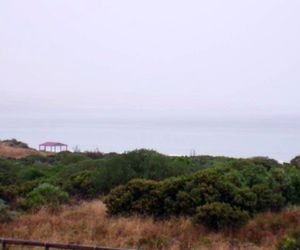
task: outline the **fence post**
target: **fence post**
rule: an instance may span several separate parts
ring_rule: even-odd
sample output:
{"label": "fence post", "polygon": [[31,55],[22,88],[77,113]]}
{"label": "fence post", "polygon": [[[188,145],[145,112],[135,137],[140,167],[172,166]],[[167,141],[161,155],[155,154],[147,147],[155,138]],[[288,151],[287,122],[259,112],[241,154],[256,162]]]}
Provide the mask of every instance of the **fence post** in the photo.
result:
{"label": "fence post", "polygon": [[2,241],[2,250],[7,250],[6,244],[5,241]]}
{"label": "fence post", "polygon": [[45,250],[49,250],[50,248],[46,242],[45,245]]}

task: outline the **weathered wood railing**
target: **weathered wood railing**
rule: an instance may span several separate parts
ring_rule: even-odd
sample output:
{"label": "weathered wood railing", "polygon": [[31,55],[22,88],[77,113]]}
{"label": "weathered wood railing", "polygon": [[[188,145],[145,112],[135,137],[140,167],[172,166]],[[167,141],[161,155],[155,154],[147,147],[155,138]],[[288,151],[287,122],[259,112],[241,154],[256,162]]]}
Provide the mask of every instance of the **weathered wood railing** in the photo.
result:
{"label": "weathered wood railing", "polygon": [[2,250],[6,250],[8,249],[8,245],[16,245],[27,246],[38,247],[42,247],[46,250],[48,250],[51,248],[61,249],[88,250],[130,250],[128,249],[116,248],[112,248],[100,246],[81,245],[73,244],[65,244],[57,243],[41,242],[28,240],[24,240],[5,238],[0,238],[0,242],[2,245]]}

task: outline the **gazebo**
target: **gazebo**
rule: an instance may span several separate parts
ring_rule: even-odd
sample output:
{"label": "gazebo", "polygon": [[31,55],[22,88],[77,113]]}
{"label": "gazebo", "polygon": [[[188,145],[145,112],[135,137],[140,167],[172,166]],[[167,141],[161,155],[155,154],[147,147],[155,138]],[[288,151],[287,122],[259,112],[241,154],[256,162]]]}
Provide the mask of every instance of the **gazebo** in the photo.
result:
{"label": "gazebo", "polygon": [[57,148],[58,150],[58,152],[65,151],[69,150],[68,149],[68,145],[58,142],[46,142],[44,143],[43,143],[39,145],[39,149],[40,151],[44,151],[57,152]]}

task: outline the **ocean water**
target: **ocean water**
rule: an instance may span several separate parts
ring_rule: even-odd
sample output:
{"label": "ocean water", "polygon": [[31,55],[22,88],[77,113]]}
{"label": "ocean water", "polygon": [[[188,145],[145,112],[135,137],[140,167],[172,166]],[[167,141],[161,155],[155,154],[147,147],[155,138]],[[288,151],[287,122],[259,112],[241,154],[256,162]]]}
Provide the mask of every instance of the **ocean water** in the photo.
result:
{"label": "ocean water", "polygon": [[48,141],[58,141],[68,144],[71,150],[76,147],[83,151],[88,150],[98,150],[104,152],[122,152],[142,148],[153,149],[169,155],[189,155],[194,152],[198,155],[219,155],[239,157],[267,156],[282,161],[288,162],[295,156],[300,154],[300,121],[295,119],[282,120],[274,119],[200,119],[196,120],[192,119],[123,119],[113,118],[65,119],[11,118],[7,119],[1,118],[0,123],[0,139],[6,139],[15,138],[27,142],[31,147],[38,148],[38,144]]}

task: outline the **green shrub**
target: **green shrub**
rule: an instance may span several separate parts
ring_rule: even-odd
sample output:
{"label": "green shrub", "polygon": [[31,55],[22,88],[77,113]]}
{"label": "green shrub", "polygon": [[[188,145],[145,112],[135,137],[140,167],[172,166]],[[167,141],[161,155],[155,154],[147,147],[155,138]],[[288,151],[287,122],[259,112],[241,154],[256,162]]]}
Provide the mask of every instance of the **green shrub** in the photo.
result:
{"label": "green shrub", "polygon": [[234,229],[236,229],[246,224],[249,218],[248,213],[239,209],[240,208],[232,207],[228,204],[219,202],[213,202],[215,203],[208,204],[198,207],[194,220],[197,223],[205,225],[208,229],[213,230],[219,230],[228,227]]}
{"label": "green shrub", "polygon": [[19,181],[17,174],[19,170],[14,161],[0,159],[0,185],[14,185],[18,183]]}
{"label": "green shrub", "polygon": [[125,185],[120,186],[112,190],[105,200],[108,210],[110,214],[123,214],[129,215],[134,214],[149,215],[159,217],[168,217],[174,215],[189,215],[194,213],[197,199],[193,199],[192,194],[179,190],[183,190],[185,182],[185,178],[172,178],[164,182],[160,182],[149,180],[138,179],[130,181]]}
{"label": "green shrub", "polygon": [[24,181],[33,181],[37,179],[41,178],[45,176],[44,171],[39,167],[34,166],[30,166],[30,167],[23,169],[20,173],[20,178]]}
{"label": "green shrub", "polygon": [[107,159],[99,161],[95,173],[93,181],[98,194],[102,193],[108,193],[112,188],[122,184],[124,184],[131,180],[135,178],[141,178],[141,174],[139,176],[123,157],[117,155]]}
{"label": "green shrub", "polygon": [[277,250],[299,250],[300,248],[300,233],[299,231],[295,231],[286,235],[278,242],[277,246]]}
{"label": "green shrub", "polygon": [[22,164],[29,165],[39,164],[49,162],[49,160],[53,157],[49,156],[48,157],[38,154],[32,154],[34,155],[30,155],[22,159],[20,159],[20,162],[22,162]]}
{"label": "green shrub", "polygon": [[257,184],[252,187],[252,191],[256,194],[257,198],[256,210],[260,212],[270,210],[274,211],[278,211],[283,208],[286,203],[286,199],[284,198],[280,192],[276,192],[270,188],[265,184]]}
{"label": "green shrub", "polygon": [[120,214],[123,215],[127,215],[129,214],[131,210],[132,202],[133,198],[131,194],[126,188],[126,187],[122,185],[113,189],[107,197],[106,197],[104,201],[108,210],[109,215],[116,215]]}
{"label": "green shrub", "polygon": [[136,178],[140,178],[156,180],[162,180],[168,177],[177,176],[190,172],[191,172],[188,167],[182,167],[187,165],[183,162],[176,161],[176,160],[152,150],[141,149],[139,150],[135,150],[127,153],[122,156],[125,162],[125,166],[127,166],[136,173]]}
{"label": "green shrub", "polygon": [[79,196],[83,198],[91,198],[96,196],[96,189],[93,183],[94,173],[90,171],[82,171],[72,175],[64,184],[64,189],[69,193],[75,196]]}
{"label": "green shrub", "polygon": [[104,158],[105,154],[97,150],[95,151],[85,151],[83,154],[91,159],[99,159]]}
{"label": "green shrub", "polygon": [[250,159],[248,160],[250,160],[257,165],[261,165],[262,166],[268,170],[269,170],[275,167],[279,167],[280,165],[276,160],[268,158],[269,157],[254,157]]}
{"label": "green shrub", "polygon": [[25,196],[34,189],[38,187],[41,183],[39,180],[34,180],[32,181],[28,181],[22,184],[18,187],[18,194],[22,196]]}
{"label": "green shrub", "polygon": [[296,157],[292,159],[290,163],[295,166],[300,167],[300,156],[296,156]]}
{"label": "green shrub", "polygon": [[196,207],[197,202],[201,202],[200,192],[187,192],[186,187],[187,178],[178,177],[176,178],[171,178],[159,183],[157,186],[160,201],[163,205],[159,207],[159,215],[166,217],[174,215],[188,215],[193,214]]}
{"label": "green shrub", "polygon": [[12,202],[16,200],[18,198],[19,192],[19,187],[15,185],[3,186],[0,185],[0,197],[6,201],[8,202]]}
{"label": "green shrub", "polygon": [[268,175],[268,169],[262,165],[259,164],[257,165],[253,162],[249,160],[239,161],[234,162],[233,167],[239,170],[241,176],[243,176],[244,181],[244,185],[251,187],[257,184],[266,183],[267,183]]}
{"label": "green shrub", "polygon": [[22,204],[25,209],[29,209],[33,211],[35,211],[41,208],[42,207],[47,207],[52,209],[56,209],[60,204],[67,202],[69,197],[67,193],[63,191],[58,187],[54,186],[50,184],[45,183],[40,185],[34,189],[29,193],[27,195]]}
{"label": "green shrub", "polygon": [[287,166],[289,167],[285,167],[285,175],[287,175],[290,180],[290,184],[287,189],[285,196],[287,199],[288,203],[292,204],[296,204],[296,205],[300,204],[300,191],[299,193],[300,187],[300,170],[298,167],[292,166]]}
{"label": "green shrub", "polygon": [[62,152],[56,156],[60,161],[61,164],[66,165],[74,163],[77,163],[81,161],[89,159],[87,156],[81,153],[77,152],[72,153],[68,152]]}
{"label": "green shrub", "polygon": [[13,220],[15,216],[15,213],[11,211],[10,210],[8,205],[1,199],[0,200],[0,223],[4,223],[9,222]]}
{"label": "green shrub", "polygon": [[[120,210],[124,209],[124,196],[127,199],[125,207],[129,207],[131,211],[138,213],[145,214],[149,206],[145,206],[144,209],[135,209],[139,203],[146,204],[145,199],[155,199],[159,206],[156,207],[151,205],[152,209],[157,209],[148,212],[148,214],[166,217],[174,215],[194,215],[198,206],[217,202],[226,203],[245,211],[252,215],[256,212],[271,210],[275,211],[279,210],[287,203],[287,199],[283,195],[288,193],[287,177],[284,176],[285,172],[283,170],[277,171],[273,170],[268,172],[263,166],[253,166],[253,163],[234,162],[234,164],[227,166],[219,166],[205,169],[187,177],[182,177],[170,178],[152,185],[151,191],[148,190],[148,183],[144,181],[138,182],[139,190],[139,195],[136,195],[136,190],[131,188],[129,183],[124,185],[121,189],[108,195],[108,200],[110,203],[108,210],[112,209],[116,213]],[[256,170],[263,176],[255,177],[247,168]],[[260,180],[264,180],[263,184],[253,184]],[[118,202],[122,205],[118,208]]]}
{"label": "green shrub", "polygon": [[117,214],[130,215],[134,214],[151,215],[159,215],[161,208],[159,201],[159,194],[156,189],[158,184],[156,181],[138,179],[130,181],[127,185],[123,185],[116,188],[106,197],[105,202],[107,206],[109,214]]}
{"label": "green shrub", "polygon": [[237,189],[235,193],[233,198],[232,205],[236,206],[242,209],[250,212],[254,212],[257,206],[257,195],[248,188],[240,188],[242,189]]}

